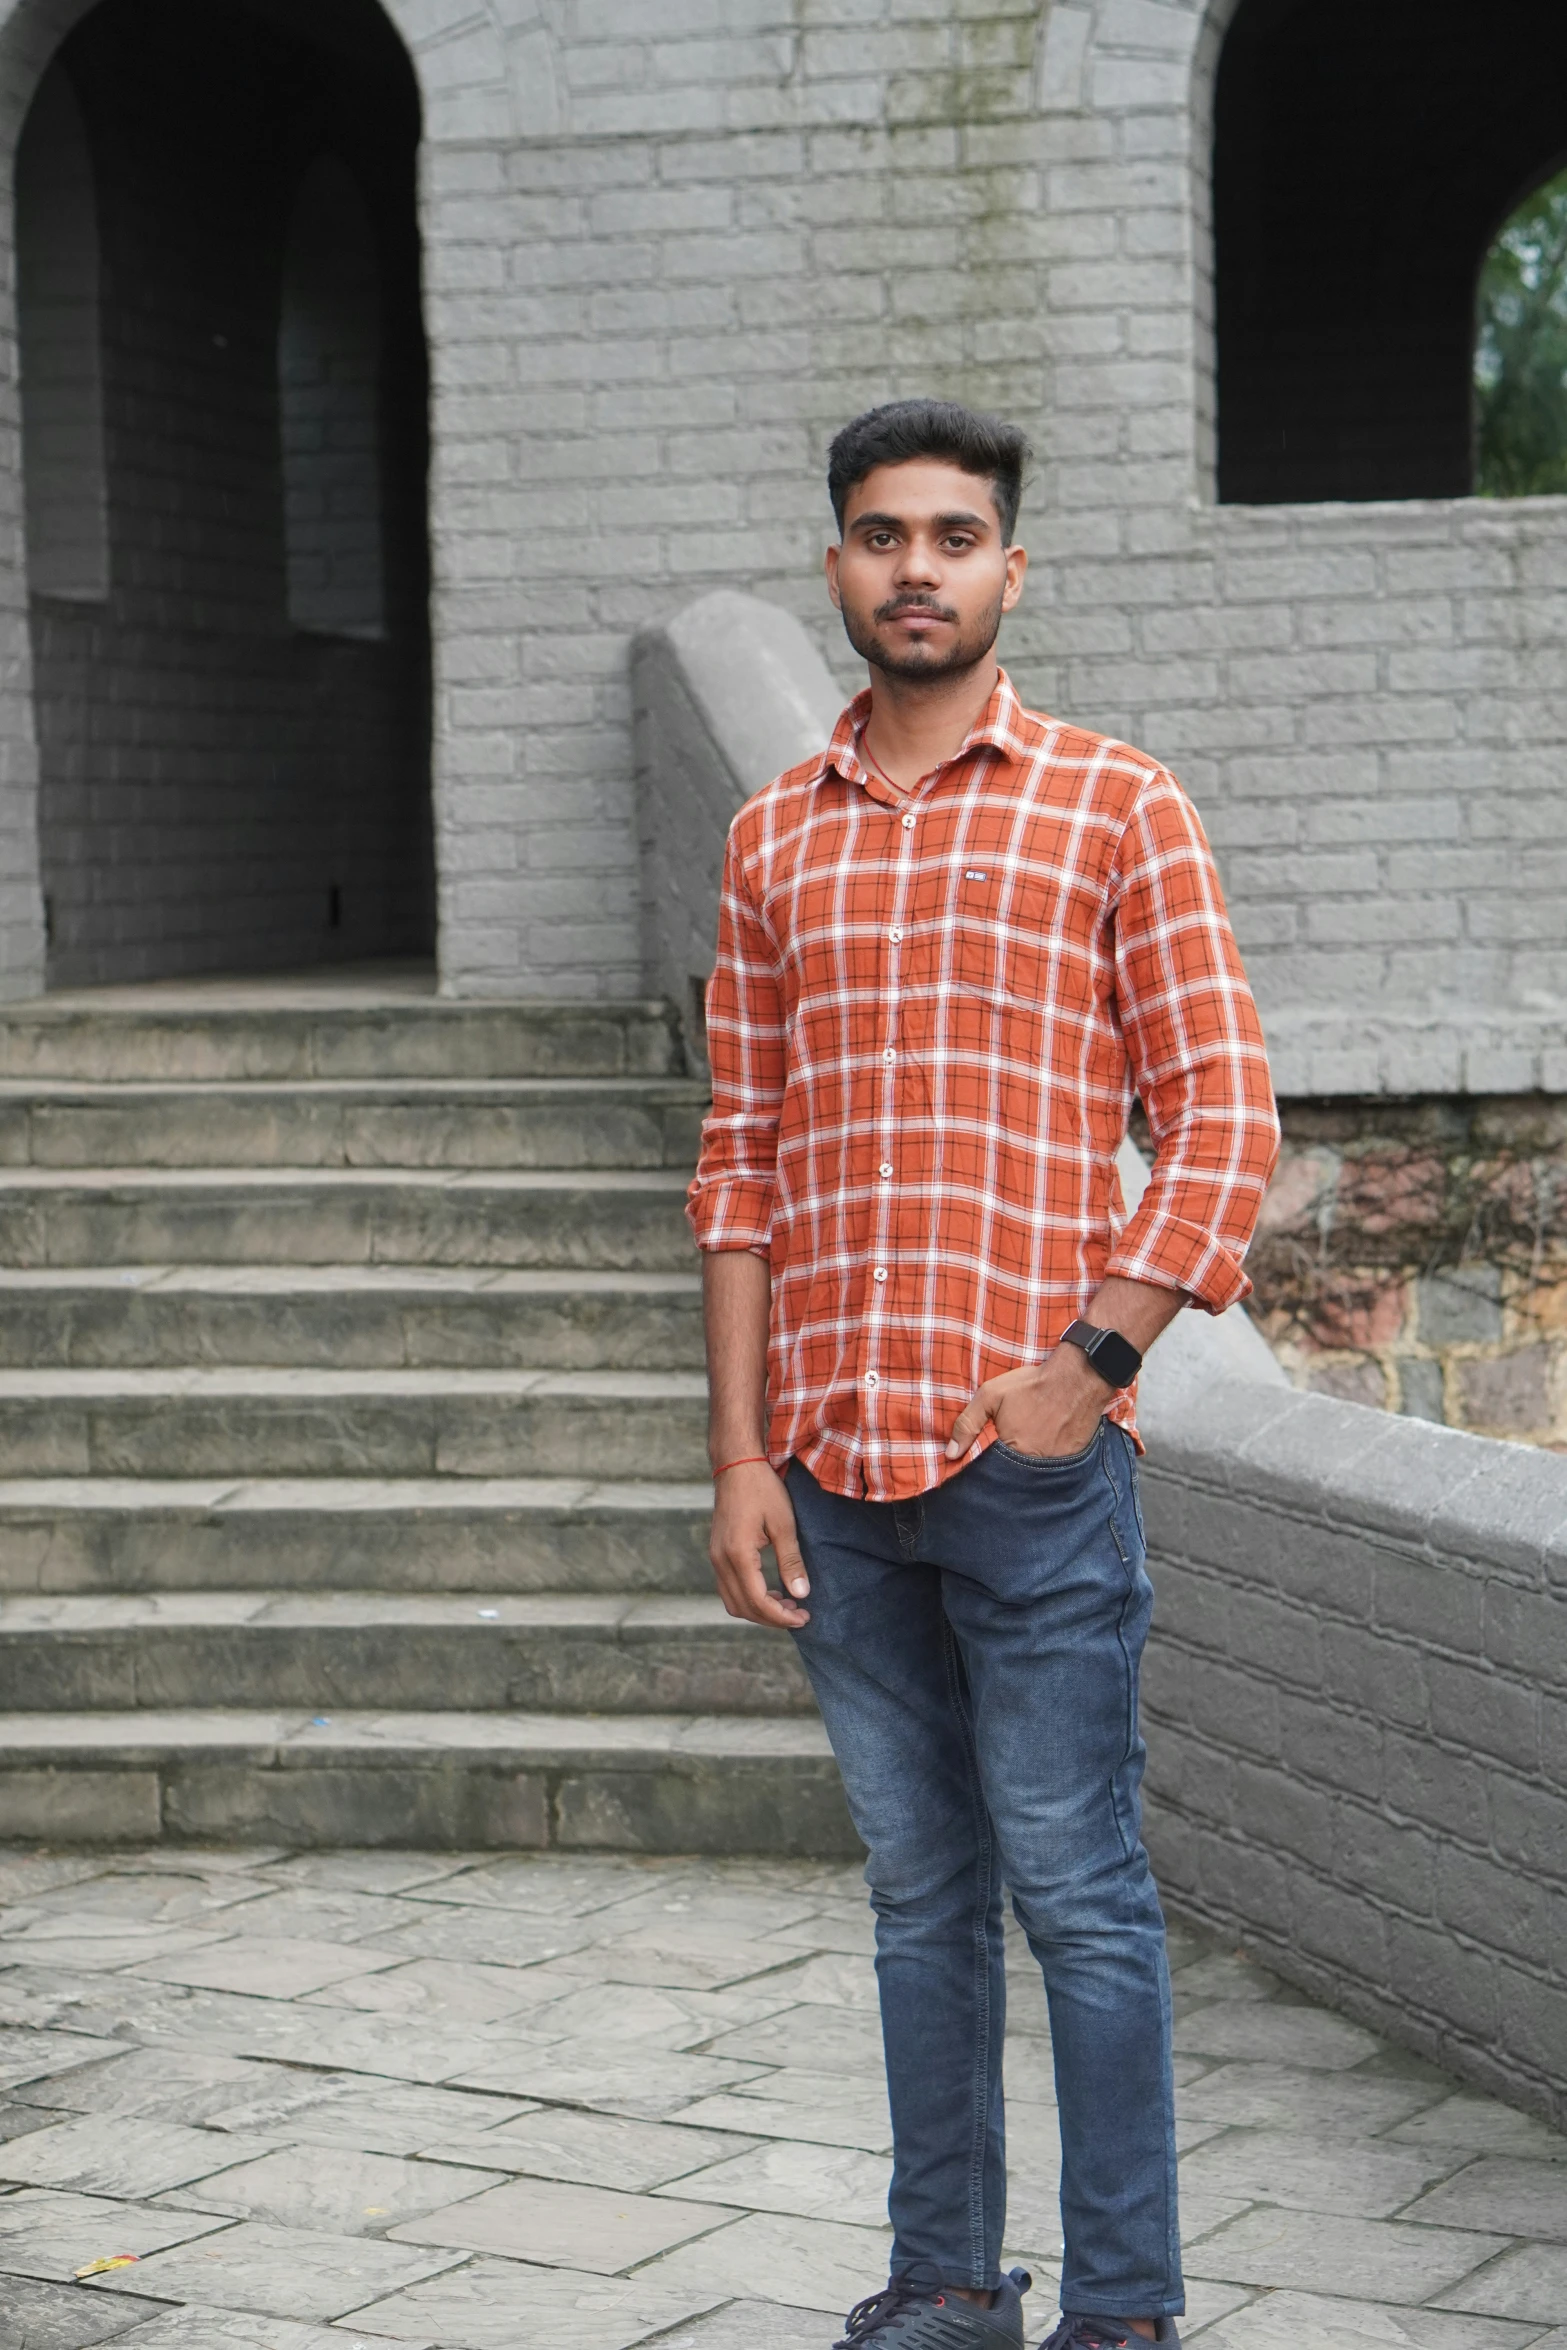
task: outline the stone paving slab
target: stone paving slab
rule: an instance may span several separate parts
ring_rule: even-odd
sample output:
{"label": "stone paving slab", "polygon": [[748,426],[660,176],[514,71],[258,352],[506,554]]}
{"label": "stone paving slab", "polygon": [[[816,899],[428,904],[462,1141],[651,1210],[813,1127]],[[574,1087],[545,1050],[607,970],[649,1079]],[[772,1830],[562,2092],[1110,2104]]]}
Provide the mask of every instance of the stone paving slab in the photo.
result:
{"label": "stone paving slab", "polygon": [[[644,2274],[625,2280],[561,2268],[542,2268],[507,2260],[482,2258],[356,2313],[356,2328],[363,2326],[372,2341],[438,2342],[443,2350],[560,2350],[630,2350],[631,2345],[657,2340],[662,2350],[669,2328],[713,2305],[714,2296],[687,2293],[650,2282]],[[745,2337],[728,2334],[731,2350],[746,2350]],[[824,2326],[820,2339],[832,2338]]]}
{"label": "stone paving slab", "polygon": [[[0,2350],[345,2350],[828,2350],[846,2308],[883,2278],[888,2132],[864,1897],[853,1868],[813,1863],[167,1849],[98,1855],[0,1852]],[[1223,2350],[1567,2350],[1567,2141],[1304,2001],[1244,1957],[1179,1924],[1172,1932],[1188,2340]],[[1047,2013],[1022,1938],[1009,1934],[1010,2257],[1031,2267],[1030,2344],[1049,2330],[1059,2257],[1059,2151]],[[78,2271],[119,2253],[135,2261],[79,2279]]]}
{"label": "stone paving slab", "polygon": [[200,2243],[186,2242],[143,2258],[135,2269],[114,2270],[94,2279],[95,2290],[150,2292],[166,2300],[276,2316],[325,2321],[362,2307],[367,2302],[454,2264],[451,2254],[248,2221],[224,2226]]}
{"label": "stone paving slab", "polygon": [[[79,2285],[63,2286],[8,2274],[0,2294],[0,2350],[86,2350],[118,2338],[162,2314],[159,2303],[138,2300],[116,2307]],[[147,2334],[140,2336],[145,2350]]]}
{"label": "stone paving slab", "polygon": [[19,2276],[69,2283],[95,2262],[129,2254],[139,2265],[169,2246],[179,2246],[221,2228],[224,2222],[190,2210],[157,2208],[132,2200],[25,2188],[0,2200],[0,2277]]}

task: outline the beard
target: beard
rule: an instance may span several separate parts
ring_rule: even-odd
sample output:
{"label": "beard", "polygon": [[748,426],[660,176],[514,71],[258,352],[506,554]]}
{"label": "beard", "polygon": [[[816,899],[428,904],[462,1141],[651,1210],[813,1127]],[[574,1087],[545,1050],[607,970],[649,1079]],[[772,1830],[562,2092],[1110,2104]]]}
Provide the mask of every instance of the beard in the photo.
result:
{"label": "beard", "polygon": [[[932,597],[908,596],[884,602],[867,616],[844,601],[841,611],[851,648],[869,665],[889,676],[911,683],[945,681],[974,669],[990,654],[998,636],[1003,613],[1002,591],[998,590],[995,600],[964,627],[956,610]],[[959,623],[957,635],[943,652],[922,641],[899,646],[880,631],[895,618],[912,611],[927,611],[944,621]]]}

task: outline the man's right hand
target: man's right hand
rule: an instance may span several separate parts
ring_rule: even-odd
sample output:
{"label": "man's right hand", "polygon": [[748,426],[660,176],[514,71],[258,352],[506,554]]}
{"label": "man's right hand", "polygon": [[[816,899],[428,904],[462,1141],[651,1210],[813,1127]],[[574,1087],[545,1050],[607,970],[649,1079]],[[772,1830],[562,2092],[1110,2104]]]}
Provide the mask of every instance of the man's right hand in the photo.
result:
{"label": "man's right hand", "polygon": [[809,1621],[809,1612],[769,1588],[762,1563],[762,1552],[770,1543],[776,1554],[785,1593],[798,1600],[808,1596],[810,1585],[799,1547],[792,1504],[783,1481],[767,1463],[759,1462],[732,1466],[718,1479],[709,1553],[722,1602],[731,1616],[772,1628],[798,1629]]}

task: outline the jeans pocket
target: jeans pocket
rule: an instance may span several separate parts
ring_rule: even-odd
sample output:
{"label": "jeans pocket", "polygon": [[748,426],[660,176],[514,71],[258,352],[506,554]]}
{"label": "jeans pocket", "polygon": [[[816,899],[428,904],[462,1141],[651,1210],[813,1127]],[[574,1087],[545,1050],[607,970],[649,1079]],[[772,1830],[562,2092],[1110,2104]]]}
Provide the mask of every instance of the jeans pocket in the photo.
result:
{"label": "jeans pocket", "polygon": [[1064,1456],[1033,1455],[1014,1448],[997,1435],[990,1449],[1007,1460],[1038,1475],[1067,1474],[1087,1468],[1099,1458],[1106,1422],[1102,1419],[1089,1441],[1079,1452]]}

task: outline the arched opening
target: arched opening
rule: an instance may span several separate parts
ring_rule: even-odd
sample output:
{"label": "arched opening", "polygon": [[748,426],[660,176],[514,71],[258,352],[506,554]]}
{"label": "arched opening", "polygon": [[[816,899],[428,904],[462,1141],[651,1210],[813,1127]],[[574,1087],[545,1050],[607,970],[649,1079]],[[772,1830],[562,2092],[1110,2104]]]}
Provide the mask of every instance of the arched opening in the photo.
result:
{"label": "arched opening", "polygon": [[24,485],[50,984],[70,985],[428,954],[433,928],[429,755],[426,375],[415,207],[418,100],[406,53],[374,0],[103,0],[66,39],[33,101],[17,160]]}
{"label": "arched opening", "polygon": [[1245,503],[1467,496],[1474,486],[1475,287],[1482,259],[1501,219],[1567,147],[1567,11],[1549,0],[1241,0],[1223,47],[1215,96],[1214,189],[1220,498]]}

